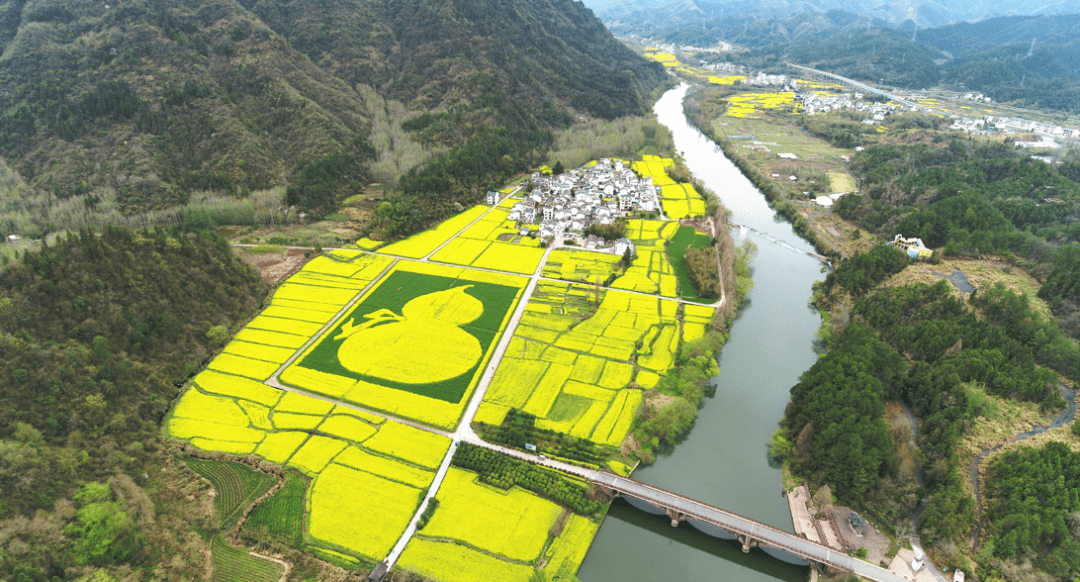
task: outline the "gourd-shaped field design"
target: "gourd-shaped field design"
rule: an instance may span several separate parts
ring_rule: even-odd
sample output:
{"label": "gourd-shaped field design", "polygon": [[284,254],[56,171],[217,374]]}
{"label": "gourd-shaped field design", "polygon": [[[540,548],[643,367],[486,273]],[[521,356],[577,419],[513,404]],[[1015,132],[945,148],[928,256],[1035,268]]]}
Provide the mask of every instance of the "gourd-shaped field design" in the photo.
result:
{"label": "gourd-shaped field design", "polygon": [[402,262],[378,283],[280,375],[281,383],[295,388],[445,428],[454,427],[491,351],[524,287],[524,279],[431,264]]}

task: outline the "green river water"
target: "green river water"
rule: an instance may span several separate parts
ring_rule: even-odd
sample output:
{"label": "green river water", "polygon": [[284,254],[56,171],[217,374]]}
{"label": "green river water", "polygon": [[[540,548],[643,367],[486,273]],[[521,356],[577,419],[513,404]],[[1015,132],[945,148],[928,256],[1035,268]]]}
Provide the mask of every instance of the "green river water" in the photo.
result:
{"label": "green river water", "polygon": [[[749,228],[733,228],[734,241],[753,240],[760,250],[751,266],[755,287],[732,327],[730,339],[720,355],[715,397],[706,400],[689,435],[670,455],[660,456],[654,465],[637,470],[633,478],[790,531],[794,529],[782,491],[780,470],[769,466],[766,445],[789,400],[789,390],[816,359],[812,343],[821,318],[808,306],[813,281],[823,279],[822,263],[805,253],[813,249],[769,208],[763,196],[723,154],[715,144],[690,125],[681,110],[686,85],[667,92],[654,108],[661,122],[673,132],[675,146],[693,172],[734,212],[732,222]],[[666,517],[649,515],[617,499],[608,514],[577,576],[584,582],[641,581],[713,581],[750,582],[776,580],[791,582],[807,580],[808,568],[788,565],[756,549],[745,555],[740,546],[701,534],[685,523],[674,529]]]}

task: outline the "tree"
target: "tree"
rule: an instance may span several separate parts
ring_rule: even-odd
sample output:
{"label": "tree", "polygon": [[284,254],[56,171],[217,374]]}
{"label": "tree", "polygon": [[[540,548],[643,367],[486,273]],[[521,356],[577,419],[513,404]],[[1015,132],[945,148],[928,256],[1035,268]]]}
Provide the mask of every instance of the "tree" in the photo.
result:
{"label": "tree", "polygon": [[110,347],[108,338],[101,336],[95,336],[93,339],[93,346],[92,357],[95,364],[102,365],[108,361],[111,355]]}
{"label": "tree", "polygon": [[80,564],[108,565],[129,559],[138,546],[140,536],[135,524],[126,512],[122,511],[120,504],[112,500],[111,488],[106,483],[88,483],[75,496],[76,500],[81,506],[76,512],[77,521],[67,527],[66,532],[74,537],[73,550],[76,561]]}
{"label": "tree", "polygon": [[818,510],[818,514],[814,517],[817,519],[825,519],[831,512],[833,506],[831,489],[827,484],[823,484],[814,495],[812,500],[814,505]]}
{"label": "tree", "polygon": [[209,346],[212,348],[216,348],[224,346],[229,341],[229,336],[228,327],[221,325],[212,326],[207,332],[206,336],[209,341]]}
{"label": "tree", "polygon": [[561,161],[562,160],[558,160],[552,169],[553,175],[560,175],[564,173],[565,169]]}

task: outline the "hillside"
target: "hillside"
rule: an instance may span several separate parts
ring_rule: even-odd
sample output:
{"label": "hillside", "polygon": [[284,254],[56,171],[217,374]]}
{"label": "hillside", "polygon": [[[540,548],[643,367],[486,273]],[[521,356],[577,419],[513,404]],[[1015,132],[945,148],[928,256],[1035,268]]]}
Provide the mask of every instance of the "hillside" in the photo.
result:
{"label": "hillside", "polygon": [[[645,112],[648,96],[663,78],[662,68],[639,58],[619,44],[587,9],[568,0],[504,0],[496,3],[360,0],[332,4],[298,1],[240,3],[232,0],[124,0],[108,4],[77,0],[4,0],[0,5],[0,153],[15,177],[0,185],[3,210],[24,209],[12,200],[35,199],[34,206],[44,208],[75,199],[90,207],[116,208],[121,214],[185,204],[194,191],[209,190],[237,196],[277,186],[293,186],[290,201],[323,212],[371,178],[374,160],[397,156],[410,162],[401,173],[448,148],[460,148],[481,133],[489,149],[477,151],[454,181],[451,198],[475,195],[485,178],[524,165],[531,152],[544,150],[550,141],[549,130],[569,125],[576,114],[606,118]],[[397,139],[370,140],[378,122]],[[430,202],[409,215],[439,213]],[[432,185],[413,186],[411,194],[432,193]],[[24,183],[28,191],[12,196],[12,183]],[[420,145],[407,152],[393,150],[410,141]],[[49,230],[47,216],[36,217],[41,230]]]}

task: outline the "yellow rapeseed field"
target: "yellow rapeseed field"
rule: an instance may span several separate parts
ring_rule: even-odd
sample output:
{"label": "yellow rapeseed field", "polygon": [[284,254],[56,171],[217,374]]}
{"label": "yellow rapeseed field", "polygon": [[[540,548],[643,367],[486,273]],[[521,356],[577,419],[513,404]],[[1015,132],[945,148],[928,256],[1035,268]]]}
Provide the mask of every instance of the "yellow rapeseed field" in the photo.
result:
{"label": "yellow rapeseed field", "polygon": [[348,446],[344,441],[328,437],[314,435],[309,438],[293,455],[288,461],[288,465],[297,469],[309,476],[316,476],[326,467],[329,462]]}
{"label": "yellow rapeseed field", "polygon": [[388,254],[412,258],[422,258],[436,249],[490,209],[490,207],[483,205],[477,205],[440,223],[432,228],[390,245],[381,249],[380,252]]}
{"label": "yellow rapeseed field", "polygon": [[394,481],[418,488],[425,488],[431,484],[435,475],[434,472],[421,469],[380,456],[368,453],[357,447],[348,447],[335,458],[335,463],[370,473]]}
{"label": "yellow rapeseed field", "polygon": [[799,111],[802,105],[794,100],[794,92],[769,92],[759,93],[747,92],[745,93],[738,93],[728,98],[727,116],[738,118],[759,118],[754,114],[759,111],[778,110]]}
{"label": "yellow rapeseed field", "polygon": [[221,353],[208,365],[208,369],[261,381],[267,380],[277,371],[279,364],[243,357],[228,353]]}
{"label": "yellow rapeseed field", "polygon": [[538,558],[547,540],[549,530],[561,511],[560,506],[515,486],[505,494],[476,483],[477,474],[451,466],[438,492],[439,507],[420,535],[427,537],[456,539],[483,550],[513,559],[532,562]]}
{"label": "yellow rapeseed field", "polygon": [[267,435],[254,452],[269,461],[281,465],[285,465],[288,460],[293,454],[309,437],[308,433],[298,432],[275,432]]}
{"label": "yellow rapeseed field", "polygon": [[348,550],[377,561],[385,558],[394,544],[401,535],[418,507],[421,497],[421,490],[337,464],[331,464],[324,469],[313,482],[310,498],[311,507],[308,533],[313,539]]}
{"label": "yellow rapeseed field", "polygon": [[333,415],[328,418],[318,427],[318,431],[324,433],[358,443],[362,442],[376,433],[378,429],[375,427],[353,416],[341,415]]}
{"label": "yellow rapeseed field", "polygon": [[574,573],[578,570],[599,528],[599,524],[589,518],[575,514],[571,514],[560,535],[554,540],[545,553],[548,559],[545,571],[556,573],[562,571]]}
{"label": "yellow rapeseed field", "polygon": [[414,537],[403,552],[398,563],[404,569],[414,571],[430,578],[450,582],[528,582],[535,573],[534,567],[519,565],[498,559],[454,543],[431,541]]}
{"label": "yellow rapeseed field", "polygon": [[397,423],[385,423],[376,435],[366,440],[362,446],[369,450],[409,462],[430,469],[435,469],[439,467],[450,445],[450,439],[442,436],[417,429]]}
{"label": "yellow rapeseed field", "polygon": [[286,392],[275,408],[275,412],[288,412],[322,416],[326,415],[334,406],[332,403],[295,392]]}

